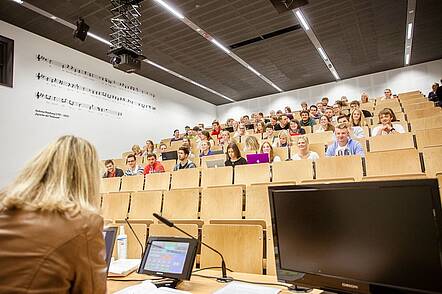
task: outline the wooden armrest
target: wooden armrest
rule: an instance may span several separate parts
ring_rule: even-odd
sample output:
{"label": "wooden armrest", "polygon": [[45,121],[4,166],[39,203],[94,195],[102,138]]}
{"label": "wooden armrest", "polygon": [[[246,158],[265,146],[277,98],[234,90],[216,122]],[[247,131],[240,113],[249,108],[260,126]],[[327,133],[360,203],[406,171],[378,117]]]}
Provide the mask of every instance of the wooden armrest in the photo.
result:
{"label": "wooden armrest", "polygon": [[175,224],[195,224],[199,226],[197,227],[201,227],[204,223],[204,221],[200,219],[171,219],[171,221]]}
{"label": "wooden armrest", "polygon": [[279,182],[272,182],[268,185],[271,186],[286,185],[296,185],[296,182],[294,181],[283,181]]}
{"label": "wooden armrest", "polygon": [[209,219],[209,224],[230,224],[249,225],[258,225],[264,228],[265,230],[267,223],[266,225],[266,221],[262,219],[211,219],[210,221]]}
{"label": "wooden armrest", "polygon": [[342,178],[330,178],[320,179],[306,180],[302,180],[301,182],[302,184],[315,183],[331,183],[350,182],[354,182],[356,181],[354,177],[344,177]]}
{"label": "wooden armrest", "polygon": [[244,190],[246,187],[246,185],[242,184],[228,184],[226,185],[210,185],[200,187],[202,188],[214,188],[231,187],[243,187]]}
{"label": "wooden armrest", "polygon": [[132,224],[145,224],[149,226],[149,225],[154,223],[153,219],[128,219],[128,221]]}
{"label": "wooden armrest", "polygon": [[401,180],[416,179],[420,179],[427,178],[427,176],[423,173],[418,173],[414,174],[396,175],[376,176],[367,176],[363,177],[362,181],[374,181],[381,180],[379,181],[392,180]]}

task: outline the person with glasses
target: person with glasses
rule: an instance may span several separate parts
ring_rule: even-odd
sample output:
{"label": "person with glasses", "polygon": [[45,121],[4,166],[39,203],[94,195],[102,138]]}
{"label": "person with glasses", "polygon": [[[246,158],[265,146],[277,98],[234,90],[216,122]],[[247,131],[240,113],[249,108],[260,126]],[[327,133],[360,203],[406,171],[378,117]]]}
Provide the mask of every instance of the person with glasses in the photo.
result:
{"label": "person with glasses", "polygon": [[234,133],[233,138],[237,141],[239,142],[241,136],[245,136],[246,134],[246,128],[244,124],[242,123],[240,123],[238,127],[238,130]]}
{"label": "person with glasses", "polygon": [[125,172],[124,175],[127,176],[142,175],[144,171],[143,167],[137,164],[136,162],[136,158],[134,154],[131,154],[126,157],[126,164],[128,168]]}
{"label": "person with glasses", "polygon": [[359,155],[364,157],[364,151],[362,145],[357,141],[350,138],[349,128],[346,123],[341,123],[336,126],[335,131],[335,139],[333,143],[327,147],[326,156],[338,156]]}
{"label": "person with glasses", "polygon": [[395,98],[393,97],[391,89],[388,88],[384,90],[384,97],[381,98],[381,100],[386,100]]}

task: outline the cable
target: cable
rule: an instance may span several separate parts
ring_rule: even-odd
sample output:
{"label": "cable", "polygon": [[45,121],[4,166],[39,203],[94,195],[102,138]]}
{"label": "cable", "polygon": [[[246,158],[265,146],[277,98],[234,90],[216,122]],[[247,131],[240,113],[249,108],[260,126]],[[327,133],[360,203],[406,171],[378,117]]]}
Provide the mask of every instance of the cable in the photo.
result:
{"label": "cable", "polygon": [[107,278],[108,281],[128,282],[140,282],[149,280],[150,281],[157,281],[164,280],[167,278],[155,278],[137,279],[125,279],[111,278]]}
{"label": "cable", "polygon": [[[194,273],[204,270],[211,269],[220,269],[221,267],[214,266],[212,267],[208,267],[197,269],[191,272]],[[230,272],[234,272],[234,271],[226,267],[226,269]]]}
{"label": "cable", "polygon": [[[280,286],[285,287],[288,289],[293,286],[291,285],[280,283],[262,282],[256,282],[239,279],[233,278],[233,281],[235,281],[247,283],[261,285]],[[211,276],[204,275],[198,274],[193,275],[196,276],[211,279],[216,279],[219,277]]]}

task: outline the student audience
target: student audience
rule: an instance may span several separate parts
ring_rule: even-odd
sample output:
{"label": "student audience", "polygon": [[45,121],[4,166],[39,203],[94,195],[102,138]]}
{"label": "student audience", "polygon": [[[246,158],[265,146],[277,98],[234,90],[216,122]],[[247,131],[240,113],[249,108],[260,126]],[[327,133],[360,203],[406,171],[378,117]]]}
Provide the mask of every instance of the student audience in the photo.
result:
{"label": "student audience", "polygon": [[311,118],[315,119],[319,119],[321,115],[321,113],[319,111],[317,106],[315,105],[311,105],[309,110]]}
{"label": "student audience", "polygon": [[352,138],[363,138],[365,135],[363,128],[359,126],[351,126],[347,116],[345,115],[340,115],[337,119],[337,123],[339,124],[344,123],[348,125],[350,129],[351,130],[350,135]]}
{"label": "student audience", "polygon": [[133,145],[131,149],[133,153],[136,157],[141,157],[143,156],[143,152],[140,146],[138,145]]}
{"label": "student audience", "polygon": [[384,96],[380,99],[383,100],[393,99],[395,97],[393,97],[391,89],[388,88],[384,90]]}
{"label": "student audience", "polygon": [[291,153],[291,159],[294,160],[298,160],[305,159],[314,160],[319,159],[319,155],[315,152],[309,150],[309,141],[307,137],[305,136],[299,136],[297,139],[297,149],[293,148],[290,150],[296,150],[296,152]]}
{"label": "student audience", "polygon": [[316,124],[316,121],[310,116],[310,112],[306,110],[302,110],[300,114],[301,118],[300,123],[299,121],[300,126],[307,126],[314,127],[312,126]]}
{"label": "student audience", "polygon": [[213,128],[211,133],[209,134],[212,136],[216,136],[219,140],[221,137],[221,128],[220,123],[216,120],[215,119],[212,123],[212,128]]}
{"label": "student audience", "polygon": [[264,141],[261,146],[260,149],[260,153],[270,154],[269,155],[269,161],[270,163],[274,162],[278,162],[282,160],[281,159],[279,156],[276,155],[275,157],[272,145],[269,141]]}
{"label": "student audience", "polygon": [[147,160],[147,164],[144,169],[144,175],[149,174],[156,173],[160,173],[165,171],[164,166],[158,161],[157,160],[156,154],[152,153],[150,154],[148,154],[146,158]]}
{"label": "student audience", "polygon": [[378,116],[379,118],[379,125],[373,128],[371,134],[373,136],[385,135],[399,133],[405,133],[405,131],[402,125],[397,123],[392,123],[397,120],[396,119],[394,112],[389,108],[384,108],[384,109],[380,111]]}
{"label": "student audience", "polygon": [[263,134],[265,131],[265,127],[266,129],[265,123],[262,121],[260,121],[256,123],[255,133],[258,133]]}
{"label": "student audience", "polygon": [[258,139],[254,136],[247,136],[245,139],[244,149],[243,151],[248,153],[249,152],[258,152],[260,147],[259,144]]}
{"label": "student audience", "polygon": [[329,131],[334,131],[335,129],[333,125],[330,120],[330,118],[326,115],[322,115],[319,120],[319,125],[315,131],[317,133],[319,133]]}
{"label": "student audience", "polygon": [[173,169],[175,171],[183,169],[194,168],[196,168],[196,166],[193,162],[189,160],[189,157],[190,153],[189,148],[183,146],[179,148],[177,152],[178,156],[178,162]]}
{"label": "student audience", "polygon": [[288,132],[290,136],[296,136],[301,135],[306,133],[305,130],[306,129],[301,128],[300,122],[298,120],[294,119],[290,121],[289,128]]}
{"label": "student audience", "polygon": [[173,135],[172,139],[171,137],[171,142],[178,141],[182,140],[182,137],[181,137],[178,129],[175,129]]}
{"label": "student audience", "polygon": [[211,146],[211,142],[207,140],[204,141],[202,141],[200,145],[200,152],[199,157],[203,157],[215,154],[210,150]]}
{"label": "student audience", "polygon": [[364,114],[362,110],[358,109],[354,109],[351,113],[350,116],[350,120],[351,126],[361,126],[359,127],[367,126],[367,123],[364,118]]}
{"label": "student audience", "polygon": [[242,157],[239,149],[236,143],[232,142],[227,147],[227,159],[225,162],[225,166],[230,166],[234,167],[237,165],[242,165],[247,164],[247,163],[246,159]]}
{"label": "student audience", "polygon": [[96,200],[99,196],[99,182],[97,176],[99,172],[97,152],[93,146],[85,140],[74,136],[63,136],[47,147],[25,166],[13,182],[0,192],[0,293],[106,293],[106,275],[105,246],[103,238],[103,219],[99,214],[99,204]]}
{"label": "student audience", "polygon": [[289,131],[283,130],[279,132],[278,139],[274,144],[273,143],[274,147],[287,147],[291,146],[291,137],[288,132]]}
{"label": "student audience", "polygon": [[105,164],[106,171],[103,176],[103,178],[118,177],[122,177],[124,174],[123,170],[120,169],[115,167],[113,160],[106,160],[104,164]]}
{"label": "student audience", "polygon": [[432,90],[428,95],[428,99],[433,102],[436,102],[439,106],[439,103],[442,97],[438,97],[438,91],[439,85],[438,83],[434,83],[432,86]]}
{"label": "student audience", "polygon": [[364,156],[364,151],[361,144],[357,141],[350,138],[349,130],[347,124],[341,123],[336,126],[335,133],[335,139],[333,143],[327,147],[326,156],[340,156],[355,155],[359,155]]}
{"label": "student audience", "polygon": [[124,175],[127,176],[142,175],[144,171],[143,167],[137,164],[136,161],[136,156],[133,154],[131,154],[126,157],[126,164],[128,168],[125,172]]}
{"label": "student audience", "polygon": [[275,137],[275,133],[271,124],[269,122],[266,126],[266,130],[264,134],[263,135],[263,139],[267,140],[273,143],[277,137],[276,135]]}
{"label": "student audience", "polygon": [[143,157],[150,153],[155,153],[155,146],[152,140],[146,140],[143,155],[142,155]]}
{"label": "student audience", "polygon": [[289,127],[289,119],[287,115],[281,115],[280,120],[279,118],[279,123],[274,126],[274,130],[278,131],[279,130],[287,130]]}
{"label": "student audience", "polygon": [[242,123],[240,123],[237,131],[234,133],[233,138],[235,140],[239,142],[241,137],[241,136],[245,136],[246,134],[246,128],[244,124]]}

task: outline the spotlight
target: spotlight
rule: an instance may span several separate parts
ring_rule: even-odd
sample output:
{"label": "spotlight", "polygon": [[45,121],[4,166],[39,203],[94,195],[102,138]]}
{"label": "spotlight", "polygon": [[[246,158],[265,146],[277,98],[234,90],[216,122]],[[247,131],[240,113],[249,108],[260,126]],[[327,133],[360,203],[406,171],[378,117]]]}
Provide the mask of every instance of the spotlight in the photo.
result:
{"label": "spotlight", "polygon": [[83,18],[79,17],[76,23],[77,28],[76,29],[74,32],[74,38],[77,38],[81,40],[81,41],[85,41],[88,31],[90,27],[85,22]]}

